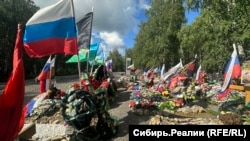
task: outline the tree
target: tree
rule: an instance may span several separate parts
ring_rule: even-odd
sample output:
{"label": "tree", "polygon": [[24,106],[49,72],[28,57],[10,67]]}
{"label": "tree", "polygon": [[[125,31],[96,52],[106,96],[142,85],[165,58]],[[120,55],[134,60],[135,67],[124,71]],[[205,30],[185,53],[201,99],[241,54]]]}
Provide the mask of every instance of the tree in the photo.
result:
{"label": "tree", "polygon": [[106,61],[112,59],[112,68],[113,70],[111,71],[116,72],[120,72],[125,70],[125,58],[123,57],[122,56],[117,49],[113,49],[115,50],[109,52],[109,56],[107,57]]}
{"label": "tree", "polygon": [[[198,54],[201,63],[204,68],[213,72],[219,69],[223,69],[229,57],[233,50],[233,44],[235,43],[243,46],[244,50],[249,54],[249,23],[245,21],[249,19],[249,10],[250,5],[249,0],[245,1],[224,1],[216,0],[212,1],[204,0],[206,1],[192,0],[187,0],[187,5],[189,10],[200,10],[201,12],[200,16],[196,20],[196,21],[189,26],[184,26],[178,36],[181,41],[181,47],[184,53],[188,54],[191,52]],[[248,59],[248,55],[246,55],[246,58],[240,58],[244,61],[243,59]]]}
{"label": "tree", "polygon": [[150,9],[145,13],[148,17],[148,21],[144,22],[140,25],[140,30],[135,40],[135,45],[133,49],[133,58],[135,66],[142,67],[157,67],[162,65],[163,63],[170,68],[177,63],[180,59],[180,43],[178,37],[177,39],[177,34],[181,28],[182,24],[186,23],[185,14],[185,10],[183,6],[182,1],[164,0],[160,0],[158,1],[153,1]]}
{"label": "tree", "polygon": [[[10,73],[12,69],[12,61],[13,49],[15,42],[16,37],[15,37],[17,29],[17,24],[20,23],[25,26],[26,21],[35,13],[38,8],[39,7],[35,6],[33,1],[21,0],[5,0],[0,2],[0,31],[0,45],[1,43],[0,50],[0,56],[1,68],[0,73],[1,75],[6,77],[5,80],[6,80]],[[25,66],[28,65],[28,66],[33,63],[29,63],[30,61],[25,55],[24,58]],[[25,67],[25,72],[27,72],[27,69],[30,69],[30,67]]]}
{"label": "tree", "polygon": [[127,50],[126,48],[125,58],[132,58],[133,54],[133,49],[132,48],[128,48]]}

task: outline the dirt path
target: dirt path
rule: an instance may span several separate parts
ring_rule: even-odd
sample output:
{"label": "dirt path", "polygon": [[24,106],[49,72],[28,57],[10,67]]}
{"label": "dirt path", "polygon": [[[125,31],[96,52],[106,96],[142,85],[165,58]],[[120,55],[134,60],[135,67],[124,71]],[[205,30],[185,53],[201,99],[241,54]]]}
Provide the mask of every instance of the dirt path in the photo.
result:
{"label": "dirt path", "polygon": [[128,135],[129,129],[129,125],[139,125],[148,124],[148,122],[150,118],[149,116],[140,116],[133,113],[129,107],[129,102],[130,92],[126,91],[124,88],[120,88],[119,90],[118,88],[117,98],[116,96],[115,100],[111,105],[110,113],[114,116],[118,118],[119,122],[119,129],[118,134],[111,140],[114,141],[128,141],[129,137]]}

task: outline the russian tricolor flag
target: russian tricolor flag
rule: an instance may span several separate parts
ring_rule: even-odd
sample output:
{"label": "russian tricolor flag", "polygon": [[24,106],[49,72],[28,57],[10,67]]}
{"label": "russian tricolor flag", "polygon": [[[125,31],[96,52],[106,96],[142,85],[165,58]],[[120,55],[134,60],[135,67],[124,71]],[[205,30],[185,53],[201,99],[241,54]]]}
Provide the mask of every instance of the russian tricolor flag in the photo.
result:
{"label": "russian tricolor flag", "polygon": [[28,102],[24,108],[25,109],[26,109],[25,113],[26,112],[24,116],[26,117],[31,116],[34,109],[38,107],[41,102],[46,99],[47,99],[47,93],[44,93],[40,94],[36,96]]}
{"label": "russian tricolor flag", "polygon": [[61,0],[55,4],[41,9],[34,14],[28,21],[26,25],[24,36],[24,46],[27,53],[30,57],[42,57],[47,56],[53,54],[64,54],[68,55],[77,54],[78,50],[77,43],[77,33],[74,14],[73,4],[71,0]]}
{"label": "russian tricolor flag", "polygon": [[52,67],[54,67],[55,62],[55,58],[51,59],[51,58],[50,56],[43,68],[41,72],[38,77],[38,80],[49,79],[50,79],[51,71]]}
{"label": "russian tricolor flag", "polygon": [[225,97],[230,93],[231,89],[229,87],[230,84],[232,79],[239,78],[241,77],[241,68],[235,45],[234,46],[233,45],[234,49],[234,50],[229,61],[228,62],[225,69],[224,80],[223,85],[220,91],[218,92],[217,99],[220,100]]}
{"label": "russian tricolor flag", "polygon": [[[50,86],[50,83],[52,75],[52,68],[54,67],[55,63],[55,56],[52,60],[51,57],[52,56],[50,56],[43,68],[41,72],[38,77],[38,79],[40,82],[40,91],[42,93],[48,90]],[[45,82],[42,82],[40,81],[44,81]]]}

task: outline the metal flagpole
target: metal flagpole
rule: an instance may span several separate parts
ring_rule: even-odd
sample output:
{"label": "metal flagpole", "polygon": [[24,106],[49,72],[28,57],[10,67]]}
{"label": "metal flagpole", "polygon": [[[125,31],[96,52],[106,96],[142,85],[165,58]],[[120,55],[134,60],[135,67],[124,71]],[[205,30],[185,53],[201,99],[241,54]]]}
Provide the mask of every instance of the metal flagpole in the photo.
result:
{"label": "metal flagpole", "polygon": [[89,62],[89,57],[90,47],[87,54],[87,65],[86,72],[88,75]]}
{"label": "metal flagpole", "polygon": [[80,64],[79,53],[77,53],[78,64],[78,68],[79,78],[80,90],[82,88],[81,83],[81,69]]}
{"label": "metal flagpole", "polygon": [[[82,88],[81,83],[81,72],[80,65],[79,52],[77,52],[78,66],[79,79],[80,89]],[[74,17],[75,17],[75,13],[74,8],[73,0],[71,0],[71,5],[73,16]]]}

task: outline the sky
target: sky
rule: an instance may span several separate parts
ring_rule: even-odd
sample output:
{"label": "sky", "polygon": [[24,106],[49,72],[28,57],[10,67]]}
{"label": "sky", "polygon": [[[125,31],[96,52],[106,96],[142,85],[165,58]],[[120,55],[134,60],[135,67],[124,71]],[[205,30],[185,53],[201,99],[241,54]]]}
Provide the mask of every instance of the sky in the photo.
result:
{"label": "sky", "polygon": [[[140,23],[147,20],[144,14],[145,10],[150,8],[148,0],[73,0],[75,12],[76,21],[78,21],[80,17],[93,10],[94,15],[93,16],[92,33],[91,42],[94,43],[101,41],[99,47],[104,51],[105,59],[108,55],[108,53],[114,49],[118,49],[119,53],[123,55],[125,54],[125,49],[132,48],[134,44],[134,40],[139,30]],[[41,8],[48,6],[55,3],[60,0],[33,0],[35,4]],[[197,12],[188,12],[186,13],[188,24],[192,23],[197,15]]]}

